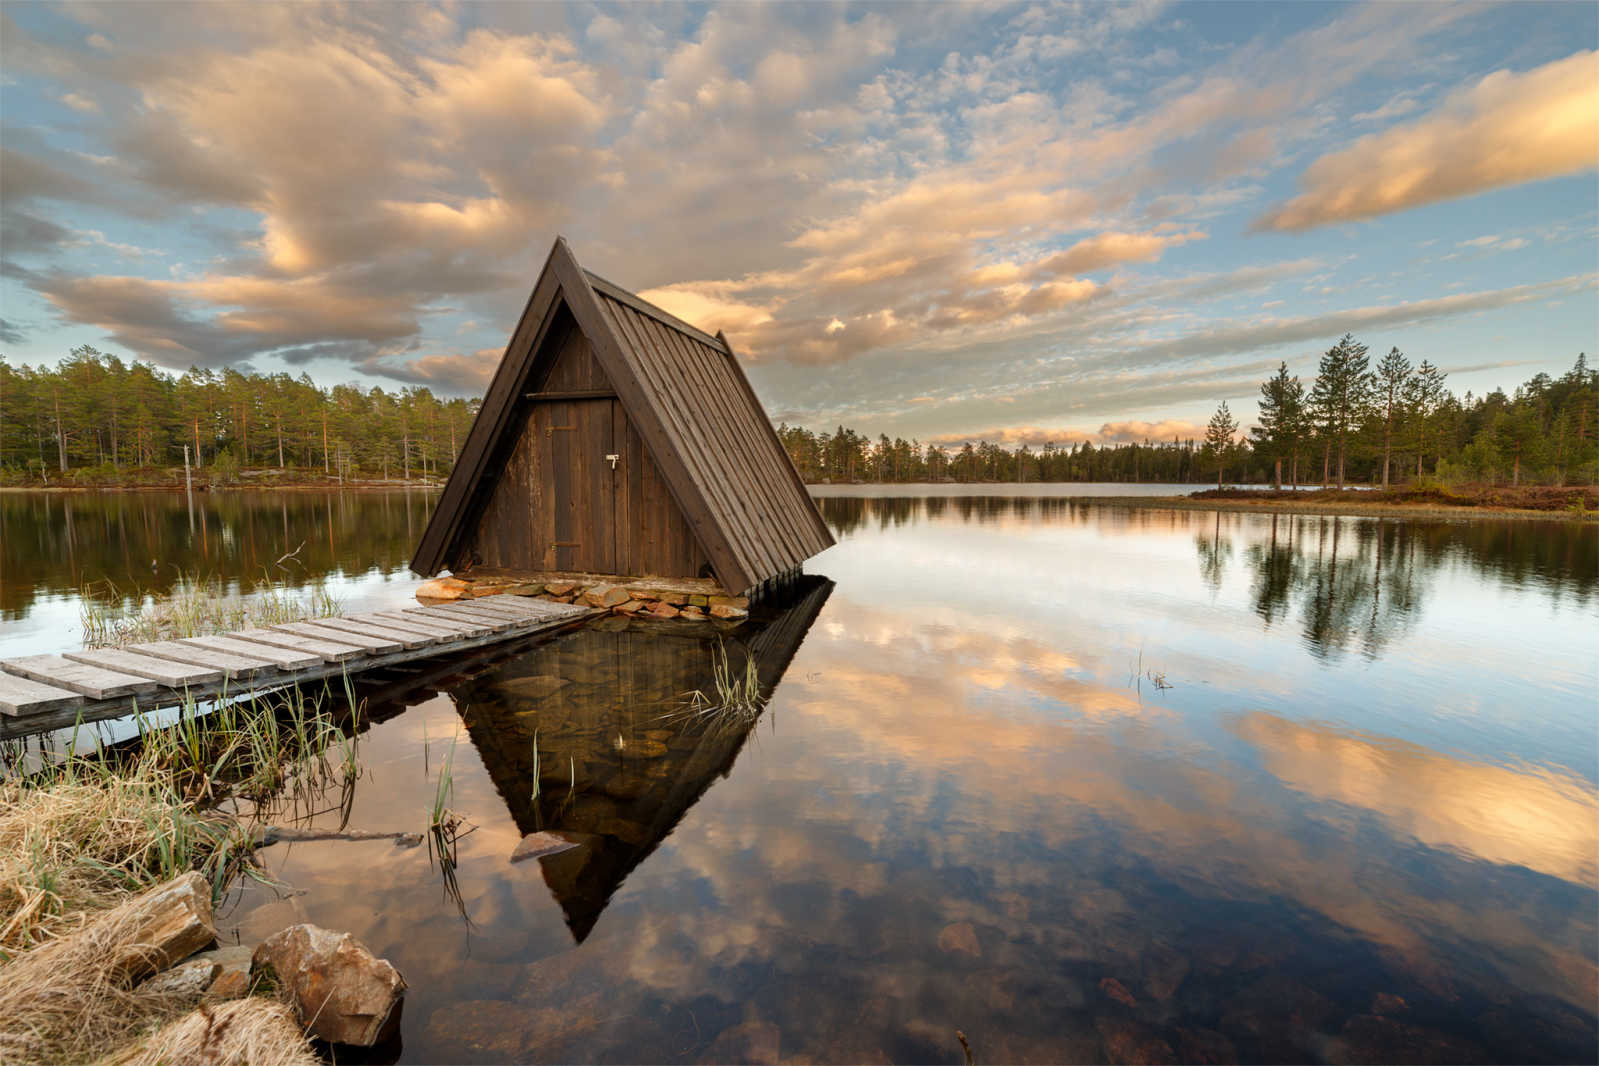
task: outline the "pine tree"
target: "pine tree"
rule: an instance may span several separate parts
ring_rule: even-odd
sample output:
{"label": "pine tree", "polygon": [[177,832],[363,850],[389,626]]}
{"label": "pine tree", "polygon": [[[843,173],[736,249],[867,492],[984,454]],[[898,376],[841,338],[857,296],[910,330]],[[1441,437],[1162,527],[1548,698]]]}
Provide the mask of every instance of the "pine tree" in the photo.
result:
{"label": "pine tree", "polygon": [[1213,453],[1218,467],[1218,489],[1222,489],[1224,480],[1223,474],[1228,452],[1233,445],[1238,429],[1238,422],[1231,416],[1227,403],[1223,401],[1209,422],[1206,433],[1205,448]]}
{"label": "pine tree", "polygon": [[1276,375],[1262,383],[1259,405],[1260,424],[1256,430],[1258,440],[1269,447],[1274,457],[1274,487],[1281,489],[1283,460],[1285,453],[1292,456],[1290,483],[1297,488],[1297,462],[1299,445],[1305,429],[1304,389],[1298,377],[1289,375],[1286,363],[1282,362]]}
{"label": "pine tree", "polygon": [[1378,364],[1375,381],[1377,400],[1383,420],[1384,443],[1382,471],[1382,486],[1385,491],[1389,488],[1393,436],[1396,417],[1402,415],[1407,388],[1413,372],[1412,366],[1396,346]]}

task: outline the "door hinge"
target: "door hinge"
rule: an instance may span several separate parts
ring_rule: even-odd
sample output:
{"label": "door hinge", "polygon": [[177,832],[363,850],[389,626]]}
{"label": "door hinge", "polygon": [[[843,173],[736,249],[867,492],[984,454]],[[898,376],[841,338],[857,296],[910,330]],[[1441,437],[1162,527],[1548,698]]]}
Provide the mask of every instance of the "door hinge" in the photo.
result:
{"label": "door hinge", "polygon": [[609,463],[612,470],[614,471],[617,467],[620,458],[620,454],[608,454],[604,457]]}

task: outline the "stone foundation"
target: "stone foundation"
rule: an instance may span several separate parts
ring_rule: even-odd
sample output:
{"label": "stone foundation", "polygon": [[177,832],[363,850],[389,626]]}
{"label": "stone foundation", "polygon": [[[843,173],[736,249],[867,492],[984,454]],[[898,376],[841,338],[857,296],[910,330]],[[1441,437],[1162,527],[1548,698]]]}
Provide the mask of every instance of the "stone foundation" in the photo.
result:
{"label": "stone foundation", "polygon": [[712,582],[702,580],[680,581],[646,578],[640,579],[610,578],[593,575],[539,575],[532,579],[520,576],[441,577],[424,582],[415,593],[418,600],[427,603],[456,601],[496,595],[513,595],[608,609],[612,614],[640,619],[700,622],[713,620],[736,623],[748,616],[749,599],[731,595]]}

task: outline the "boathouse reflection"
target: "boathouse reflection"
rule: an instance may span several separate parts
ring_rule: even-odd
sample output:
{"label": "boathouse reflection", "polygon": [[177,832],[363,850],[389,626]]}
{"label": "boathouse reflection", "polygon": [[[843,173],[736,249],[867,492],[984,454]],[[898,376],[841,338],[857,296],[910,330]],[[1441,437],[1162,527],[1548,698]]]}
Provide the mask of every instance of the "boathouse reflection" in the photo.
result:
{"label": "boathouse reflection", "polygon": [[540,647],[448,689],[476,750],[521,833],[551,832],[579,846],[536,860],[576,942],[584,941],[623,880],[659,845],[712,784],[729,773],[758,720],[693,716],[684,706],[684,694],[699,691],[715,697],[714,673],[723,653],[735,677],[753,660],[763,695],[769,698],[834,586],[825,578],[808,576],[776,602],[755,606],[746,623],[724,634],[699,626],[609,620]]}

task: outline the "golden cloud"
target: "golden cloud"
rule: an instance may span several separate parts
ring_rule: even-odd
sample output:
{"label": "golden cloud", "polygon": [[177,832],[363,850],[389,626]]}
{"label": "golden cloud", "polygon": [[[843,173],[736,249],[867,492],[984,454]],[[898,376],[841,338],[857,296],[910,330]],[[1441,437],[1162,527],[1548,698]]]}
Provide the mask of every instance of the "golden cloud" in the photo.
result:
{"label": "golden cloud", "polygon": [[1257,220],[1256,229],[1297,230],[1364,219],[1511,185],[1572,174],[1599,166],[1599,53],[1587,50],[1519,75],[1500,70],[1450,97],[1437,111],[1423,118],[1359,140],[1346,149],[1317,159],[1300,179],[1304,192]]}

